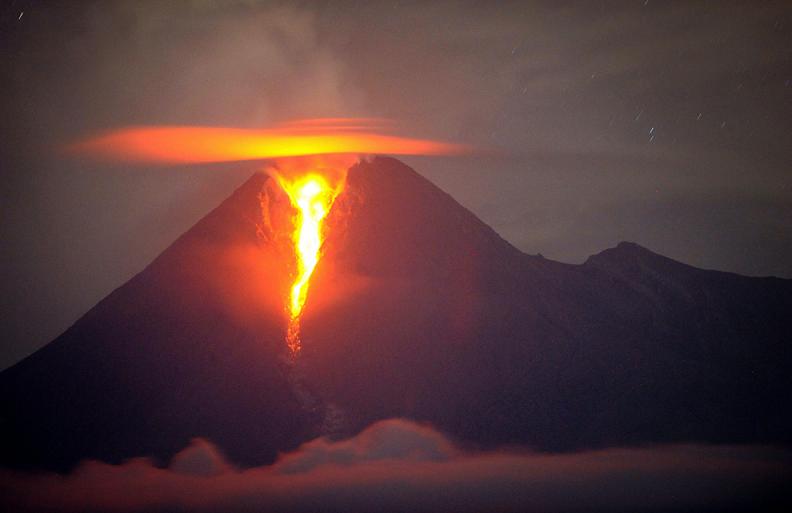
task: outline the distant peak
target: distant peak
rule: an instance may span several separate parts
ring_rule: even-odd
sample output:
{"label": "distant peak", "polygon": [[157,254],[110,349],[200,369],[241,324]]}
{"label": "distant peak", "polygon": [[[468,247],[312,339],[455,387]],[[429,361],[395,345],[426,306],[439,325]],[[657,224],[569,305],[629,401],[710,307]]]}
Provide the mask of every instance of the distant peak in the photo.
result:
{"label": "distant peak", "polygon": [[585,264],[598,264],[620,262],[638,260],[666,258],[634,242],[626,241],[621,241],[614,247],[609,248],[591,256],[586,260]]}
{"label": "distant peak", "polygon": [[639,252],[655,255],[657,254],[648,249],[634,242],[628,241],[621,241],[613,248],[609,248],[612,250],[616,250],[624,252]]}
{"label": "distant peak", "polygon": [[654,252],[636,243],[627,241],[623,241],[618,243],[615,247],[609,248],[588,258],[583,265],[609,269],[618,268],[652,268],[656,269],[685,268],[690,268],[690,266]]}

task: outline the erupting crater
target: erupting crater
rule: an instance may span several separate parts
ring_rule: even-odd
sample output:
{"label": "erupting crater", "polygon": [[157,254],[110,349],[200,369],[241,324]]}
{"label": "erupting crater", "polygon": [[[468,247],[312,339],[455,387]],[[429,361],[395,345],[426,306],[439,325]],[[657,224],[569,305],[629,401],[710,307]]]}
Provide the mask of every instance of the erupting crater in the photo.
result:
{"label": "erupting crater", "polygon": [[336,198],[343,191],[347,171],[359,155],[383,153],[398,155],[434,155],[464,153],[471,149],[460,145],[425,139],[410,138],[385,133],[393,127],[385,120],[366,118],[322,118],[293,121],[258,130],[197,126],[141,126],[116,129],[70,144],[66,150],[103,159],[150,164],[183,164],[275,159],[268,171],[288,196],[295,211],[291,236],[295,258],[295,271],[286,306],[288,316],[287,343],[293,357],[300,352],[300,320],[306,301],[311,277],[321,257],[324,238],[324,222]]}

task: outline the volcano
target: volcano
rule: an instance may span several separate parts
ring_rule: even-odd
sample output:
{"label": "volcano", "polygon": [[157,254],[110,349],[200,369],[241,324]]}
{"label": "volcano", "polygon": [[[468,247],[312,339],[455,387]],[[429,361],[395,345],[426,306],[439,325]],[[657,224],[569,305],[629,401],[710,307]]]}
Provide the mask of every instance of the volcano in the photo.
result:
{"label": "volcano", "polygon": [[0,374],[2,466],[65,471],[87,457],[115,463],[136,456],[151,456],[164,463],[198,435],[212,441],[238,466],[271,463],[277,455],[319,435],[339,436],[355,433],[379,419],[402,417],[430,423],[471,447],[526,446],[545,452],[665,442],[792,443],[790,323],[792,280],[755,278],[693,268],[626,241],[573,266],[520,252],[437,187],[397,160],[379,156],[349,168],[346,185],[327,218],[328,232],[303,313],[300,357],[291,360],[284,339],[283,294],[289,279],[283,274],[283,245],[277,212],[285,200],[272,179],[258,173],[169,247],[143,271],[109,295],[49,345]]}

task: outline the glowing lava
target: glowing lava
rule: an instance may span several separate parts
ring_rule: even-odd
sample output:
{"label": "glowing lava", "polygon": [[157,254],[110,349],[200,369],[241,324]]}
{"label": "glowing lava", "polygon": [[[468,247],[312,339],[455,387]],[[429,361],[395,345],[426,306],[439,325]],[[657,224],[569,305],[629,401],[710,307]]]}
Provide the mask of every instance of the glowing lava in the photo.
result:
{"label": "glowing lava", "polygon": [[309,173],[292,180],[276,175],[279,184],[287,194],[293,207],[297,212],[292,240],[294,244],[297,267],[296,277],[291,287],[288,306],[289,322],[287,333],[287,343],[293,355],[298,354],[301,348],[300,337],[300,317],[306,300],[310,278],[321,256],[321,248],[324,240],[323,223],[336,198],[343,188],[344,180],[339,180],[337,184],[331,185],[325,177],[316,173]]}
{"label": "glowing lava", "polygon": [[345,182],[346,171],[353,162],[340,163],[346,157],[367,154],[424,155],[458,154],[470,151],[469,147],[432,140],[404,137],[386,133],[393,127],[388,121],[366,118],[322,118],[294,121],[256,130],[199,126],[141,126],[116,129],[68,145],[66,149],[73,153],[117,161],[162,164],[178,164],[224,162],[247,160],[276,160],[272,174],[286,193],[296,211],[292,241],[294,245],[296,271],[286,308],[289,318],[287,342],[294,356],[300,351],[300,319],[306,300],[310,279],[320,259],[324,238],[323,223]]}

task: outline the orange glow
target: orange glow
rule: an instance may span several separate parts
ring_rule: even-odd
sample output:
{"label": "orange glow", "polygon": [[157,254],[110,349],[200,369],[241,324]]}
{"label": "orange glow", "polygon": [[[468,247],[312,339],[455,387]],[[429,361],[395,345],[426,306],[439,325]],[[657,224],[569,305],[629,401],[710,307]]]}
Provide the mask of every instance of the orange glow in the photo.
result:
{"label": "orange glow", "polygon": [[270,128],[258,130],[197,126],[129,127],[110,131],[68,146],[70,152],[116,161],[139,163],[179,164],[222,162],[248,160],[274,160],[270,173],[287,195],[295,211],[291,241],[294,247],[295,271],[286,308],[288,316],[287,343],[294,357],[300,352],[300,321],[306,301],[311,277],[321,257],[324,238],[324,222],[336,198],[344,187],[347,171],[360,154],[426,155],[457,154],[469,151],[467,147],[449,143],[384,134],[394,126],[387,120],[371,118],[325,118],[290,121]]}
{"label": "orange glow", "polygon": [[346,167],[330,170],[317,166],[308,171],[291,172],[289,178],[276,170],[270,171],[286,194],[296,211],[294,219],[294,227],[291,237],[295,249],[296,267],[296,274],[290,290],[287,311],[289,315],[289,322],[287,332],[287,343],[292,355],[297,355],[301,349],[300,334],[300,317],[306,301],[310,279],[321,257],[321,250],[324,240],[323,223],[339,193],[343,190],[346,174]]}
{"label": "orange glow", "polygon": [[69,146],[70,151],[108,159],[136,162],[179,164],[263,159],[322,154],[370,154],[425,155],[462,153],[467,149],[455,144],[383,134],[373,131],[390,127],[385,120],[332,118],[295,121],[264,130],[251,130],[216,127],[184,126],[144,127],[132,127],[111,131]]}

